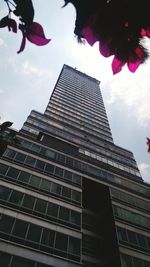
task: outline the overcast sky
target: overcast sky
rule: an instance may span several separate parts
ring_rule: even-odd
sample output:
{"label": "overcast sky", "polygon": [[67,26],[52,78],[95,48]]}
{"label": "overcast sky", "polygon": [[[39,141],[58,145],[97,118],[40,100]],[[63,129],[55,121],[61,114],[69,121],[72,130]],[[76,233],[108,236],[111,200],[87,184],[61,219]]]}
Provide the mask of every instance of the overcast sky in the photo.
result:
{"label": "overcast sky", "polygon": [[[39,47],[27,42],[25,50],[21,54],[17,54],[21,41],[21,33],[16,34],[8,32],[8,29],[0,29],[0,113],[1,121],[9,120],[13,122],[13,127],[19,130],[32,109],[42,112],[45,110],[50,96],[63,65],[67,64],[101,81],[100,85],[115,144],[132,151],[133,152],[144,180],[150,183],[150,155],[147,151],[146,141],[146,137],[150,136],[150,59],[140,67],[135,74],[130,73],[125,66],[121,73],[112,76],[111,64],[112,58],[105,58],[100,55],[97,43],[92,48],[88,44],[82,45],[78,43],[73,33],[75,18],[75,12],[74,7],[70,4],[62,10],[63,0],[34,0],[35,13],[35,17],[34,21],[41,23],[44,28],[46,37],[52,39],[48,46]],[[5,5],[1,0],[0,13],[0,18],[8,14]],[[145,45],[150,49],[150,41],[148,40]]]}

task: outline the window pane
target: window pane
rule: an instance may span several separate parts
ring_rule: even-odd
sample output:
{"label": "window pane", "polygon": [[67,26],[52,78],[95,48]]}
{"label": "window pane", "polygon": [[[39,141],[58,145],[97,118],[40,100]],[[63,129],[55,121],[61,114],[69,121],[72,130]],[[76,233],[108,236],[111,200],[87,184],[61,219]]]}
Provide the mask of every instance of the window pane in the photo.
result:
{"label": "window pane", "polygon": [[67,251],[67,248],[68,236],[65,235],[60,233],[56,233],[56,235],[55,248],[59,249],[63,251]]}
{"label": "window pane", "polygon": [[14,221],[14,218],[3,215],[2,214],[0,221],[0,231],[4,232],[9,233],[11,232]]}
{"label": "window pane", "polygon": [[5,175],[8,169],[8,166],[3,164],[0,164],[0,174],[1,174]]}
{"label": "window pane", "polygon": [[30,196],[26,194],[24,197],[22,206],[32,210],[34,205],[35,199],[35,197],[31,196]]}
{"label": "window pane", "polygon": [[71,198],[71,189],[63,186],[62,189],[62,195],[66,198]]}
{"label": "window pane", "polygon": [[143,260],[137,258],[133,258],[134,266],[135,267],[143,267]]}
{"label": "window pane", "polygon": [[76,174],[73,174],[73,182],[77,184],[81,185],[81,176]]}
{"label": "window pane", "polygon": [[54,243],[55,232],[51,230],[45,229],[43,229],[42,238],[41,239],[41,243],[46,245],[47,246],[53,247]]}
{"label": "window pane", "polygon": [[30,225],[27,237],[28,240],[31,240],[35,242],[39,242],[41,234],[41,230],[42,228],[38,226],[31,224]]}
{"label": "window pane", "polygon": [[133,267],[132,258],[133,257],[123,254],[121,256],[122,267]]}
{"label": "window pane", "polygon": [[45,213],[46,211],[47,202],[43,200],[39,199],[37,199],[36,202],[35,206],[35,210],[41,213]]}
{"label": "window pane", "polygon": [[22,171],[21,170],[18,180],[19,180],[25,183],[28,183],[29,182],[30,174],[26,172]]}
{"label": "window pane", "polygon": [[57,218],[58,214],[58,208],[59,206],[53,203],[48,203],[47,215],[49,215]]}
{"label": "window pane", "polygon": [[10,197],[9,202],[14,203],[17,205],[21,205],[22,199],[23,197],[23,193],[16,191],[12,191],[12,193]]}
{"label": "window pane", "polygon": [[11,260],[11,255],[6,254],[2,252],[0,252],[0,263],[2,267],[8,267],[9,266],[10,258]]}
{"label": "window pane", "polygon": [[70,222],[72,222],[72,223],[77,225],[81,225],[81,217],[80,213],[79,213],[75,211],[71,210]]}
{"label": "window pane", "polygon": [[56,153],[52,151],[46,150],[45,152],[45,156],[49,157],[50,158],[55,159]]}
{"label": "window pane", "polygon": [[8,200],[11,190],[11,189],[1,186],[0,187],[0,198],[4,200]]}
{"label": "window pane", "polygon": [[22,162],[24,162],[26,157],[26,155],[18,152],[15,158],[15,160]]}
{"label": "window pane", "polygon": [[32,144],[32,148],[31,146],[32,151],[37,152],[37,154],[40,150],[40,146],[36,145],[37,144]]}
{"label": "window pane", "polygon": [[17,152],[10,149],[7,149],[4,154],[4,156],[12,159],[15,157],[16,153]]}
{"label": "window pane", "polygon": [[49,180],[42,179],[42,181],[40,187],[42,189],[50,192],[51,182],[47,181]]}
{"label": "window pane", "polygon": [[52,174],[54,171],[54,166],[50,164],[47,163],[45,167],[45,172],[50,173],[48,174]]}
{"label": "window pane", "polygon": [[73,190],[72,191],[72,200],[76,201],[77,202],[81,202],[81,193],[77,191]]}
{"label": "window pane", "polygon": [[42,170],[43,172],[45,165],[45,163],[43,161],[39,160],[37,160],[36,164],[36,168]]}
{"label": "window pane", "polygon": [[140,234],[137,234],[138,243],[140,247],[147,247],[146,238],[146,237]]}
{"label": "window pane", "polygon": [[80,240],[72,237],[69,237],[69,241],[68,252],[69,253],[77,255],[80,255]]}
{"label": "window pane", "polygon": [[16,221],[15,225],[13,229],[13,233],[12,234],[22,238],[25,238],[25,236],[27,232],[28,226],[29,224],[27,222],[20,220],[16,220]]}
{"label": "window pane", "polygon": [[8,176],[14,179],[17,179],[18,176],[20,171],[12,167],[10,167],[8,171],[7,176]]}
{"label": "window pane", "polygon": [[60,207],[59,212],[59,218],[66,221],[69,221],[69,209],[62,207]]}
{"label": "window pane", "polygon": [[29,261],[29,260],[18,257],[13,257],[13,258],[12,262],[11,267],[34,267],[34,262]]}
{"label": "window pane", "polygon": [[118,227],[117,226],[117,231],[118,239],[121,241],[128,241],[127,236],[126,229],[125,229]]}
{"label": "window pane", "polygon": [[61,186],[58,184],[52,183],[51,186],[51,192],[53,193],[60,194],[61,192]]}
{"label": "window pane", "polygon": [[128,230],[127,232],[128,236],[129,242],[136,244],[137,244],[136,235],[135,233]]}
{"label": "window pane", "polygon": [[30,179],[29,184],[35,187],[39,188],[40,183],[41,179],[42,178],[36,177],[38,176],[31,175]]}
{"label": "window pane", "polygon": [[58,167],[55,167],[55,175],[61,177],[63,177],[63,169]]}
{"label": "window pane", "polygon": [[25,164],[29,165],[30,166],[35,166],[36,159],[32,158],[34,157],[27,156],[26,161],[25,159]]}
{"label": "window pane", "polygon": [[64,173],[64,178],[69,180],[72,181],[72,173],[69,171],[65,170]]}

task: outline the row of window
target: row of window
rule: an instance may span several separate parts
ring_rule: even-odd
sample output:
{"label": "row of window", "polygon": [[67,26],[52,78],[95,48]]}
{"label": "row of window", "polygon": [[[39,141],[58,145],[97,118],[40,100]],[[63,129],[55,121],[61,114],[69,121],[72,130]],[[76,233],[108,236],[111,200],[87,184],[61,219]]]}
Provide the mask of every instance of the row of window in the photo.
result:
{"label": "row of window", "polygon": [[143,227],[150,228],[150,218],[143,216],[143,215],[132,212],[120,207],[114,206],[113,207],[115,217],[126,221],[132,224],[133,224]]}
{"label": "row of window", "polygon": [[[40,171],[47,174],[57,176],[57,177],[63,179],[61,180],[66,180],[70,182],[77,183],[78,185],[80,181],[81,183],[80,176],[76,175],[69,171],[61,168],[57,166],[51,164],[37,159],[33,157],[27,155],[16,151],[11,149],[7,149],[4,154],[3,156],[16,161],[24,164]],[[49,158],[51,157],[52,159],[54,153],[52,151],[51,156],[49,152]],[[48,153],[47,154],[48,156]]]}
{"label": "row of window", "polygon": [[47,220],[57,222],[64,225],[78,229],[80,229],[81,225],[81,217],[80,213],[62,206],[52,203],[24,193],[2,186],[0,186],[0,195],[1,203],[8,206],[18,208],[30,214],[37,215],[35,216],[41,217]]}
{"label": "row of window", "polygon": [[129,204],[130,205],[134,206],[138,208],[144,209],[149,211],[150,209],[150,202],[146,201],[143,200],[136,197],[120,191],[118,190],[112,189],[111,187],[110,192],[111,190],[111,196],[120,200],[124,202]]}
{"label": "row of window", "polygon": [[53,267],[50,265],[48,265],[36,262],[20,257],[15,256],[1,252],[0,253],[0,262],[2,267]]}
{"label": "row of window", "polygon": [[141,249],[141,248],[147,252],[149,252],[150,250],[150,237],[140,234],[124,228],[118,227],[117,228],[117,234],[119,242],[120,242],[126,245],[130,245],[138,249],[138,248]]}
{"label": "row of window", "polygon": [[105,157],[103,157],[99,155],[95,154],[84,149],[79,149],[79,152],[89,157],[93,158],[97,160],[105,163],[112,166],[124,171],[125,171],[139,177],[141,177],[140,173],[137,171],[133,169],[120,164],[115,161],[108,159]]}
{"label": "row of window", "polygon": [[11,241],[24,246],[30,247],[47,253],[56,255],[71,259],[76,261],[80,261],[80,239],[58,232],[43,227],[15,218],[8,216],[2,214],[1,217],[0,224],[0,228],[1,236],[3,239]]}
{"label": "row of window", "polygon": [[[86,172],[89,175],[93,175],[101,179],[107,180],[112,182],[126,187],[143,194],[147,196],[150,196],[150,191],[142,186],[123,179],[113,175],[113,174],[107,172],[84,163],[77,160],[73,160],[73,159],[60,154],[53,151],[47,150],[45,148],[41,148],[40,152],[41,150],[45,151],[42,153],[48,155],[48,158],[56,159],[61,162],[61,163],[66,164],[80,171]],[[10,149],[7,149],[3,155],[9,158],[14,159],[21,162],[21,160],[26,161],[25,163],[30,166],[34,166],[30,164],[32,164],[33,161],[35,167],[35,162],[36,164],[36,168],[49,174],[52,174],[66,179],[67,174],[69,173],[68,171],[50,164],[44,162],[40,160],[37,160],[34,158],[18,152],[14,151]],[[79,177],[74,174],[73,173],[72,179],[75,180],[75,184],[79,183]],[[31,146],[31,150],[33,147],[33,151],[34,151],[36,145]],[[30,145],[26,142],[27,145],[30,149]],[[44,166],[44,169],[42,169],[42,166]],[[40,169],[39,167],[40,164]]]}
{"label": "row of window", "polygon": [[10,167],[8,165],[0,164],[0,174],[4,175],[8,178],[20,184],[22,184],[30,188],[35,188],[33,189],[49,194],[47,195],[51,194],[59,198],[61,198],[73,203],[78,204],[82,203],[81,202],[81,192],[79,192],[77,191],[61,185],[47,180],[38,176],[30,174],[30,173],[22,171],[16,168]]}
{"label": "row of window", "polygon": [[150,260],[149,262],[141,259],[130,256],[125,254],[121,254],[121,259],[122,267],[149,267],[150,265]]}

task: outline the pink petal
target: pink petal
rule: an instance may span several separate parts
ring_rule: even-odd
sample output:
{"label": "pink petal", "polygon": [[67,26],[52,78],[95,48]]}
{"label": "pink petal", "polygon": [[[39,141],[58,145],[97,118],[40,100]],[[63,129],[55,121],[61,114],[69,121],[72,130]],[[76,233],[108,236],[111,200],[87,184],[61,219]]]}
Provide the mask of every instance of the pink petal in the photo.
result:
{"label": "pink petal", "polygon": [[142,60],[137,60],[135,63],[129,62],[127,64],[129,70],[133,73],[134,73],[142,62],[140,61]]}
{"label": "pink petal", "polygon": [[129,70],[134,73],[142,62],[143,62],[144,57],[144,53],[142,49],[143,48],[137,47],[134,52],[135,52],[134,59],[132,58],[134,57],[130,57],[128,63],[127,62],[128,68]]}
{"label": "pink petal", "polygon": [[20,31],[21,29],[22,35],[22,40],[20,48],[17,52],[18,54],[24,50],[26,43],[26,36],[25,32],[24,27],[22,27],[21,23],[19,26]]}
{"label": "pink petal", "polygon": [[99,48],[100,52],[104,57],[108,57],[112,55],[113,53],[109,47],[107,43],[101,42],[100,43]]}
{"label": "pink petal", "polygon": [[29,41],[39,46],[45,45],[49,43],[51,39],[46,39],[43,28],[39,23],[33,22],[30,26],[27,32],[26,36]]}
{"label": "pink petal", "polygon": [[84,37],[88,43],[92,46],[94,45],[94,43],[98,41],[98,39],[93,32],[91,26],[88,25],[86,26],[82,29],[83,38]]}
{"label": "pink petal", "polygon": [[142,37],[149,37],[150,39],[150,28],[146,29],[142,28],[141,31],[141,33],[140,33]]}
{"label": "pink petal", "polygon": [[124,63],[126,62],[122,61],[116,57],[115,56],[112,62],[112,68],[113,74],[119,73],[122,69],[122,67],[126,64]]}

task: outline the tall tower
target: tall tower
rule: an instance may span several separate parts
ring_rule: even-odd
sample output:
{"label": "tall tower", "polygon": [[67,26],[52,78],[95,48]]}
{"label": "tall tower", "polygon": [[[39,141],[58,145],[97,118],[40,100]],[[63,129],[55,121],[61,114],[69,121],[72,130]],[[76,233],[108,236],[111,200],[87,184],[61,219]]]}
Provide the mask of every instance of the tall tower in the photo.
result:
{"label": "tall tower", "polygon": [[44,114],[33,110],[17,135],[20,140],[20,145],[9,145],[0,160],[1,185],[0,189],[1,195],[1,216],[0,227],[1,235],[0,244],[1,256],[0,263],[5,267],[80,267],[148,267],[150,263],[149,251],[150,247],[150,233],[149,199],[150,195],[149,185],[143,181],[132,153],[114,144],[99,85],[99,81],[71,67],[64,65],[55,86]]}

